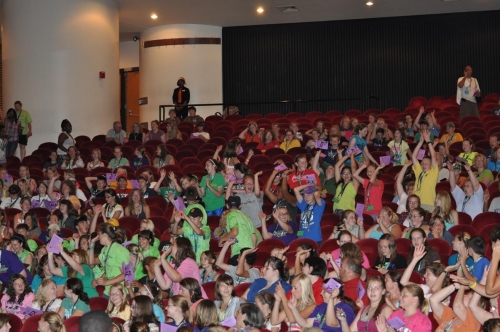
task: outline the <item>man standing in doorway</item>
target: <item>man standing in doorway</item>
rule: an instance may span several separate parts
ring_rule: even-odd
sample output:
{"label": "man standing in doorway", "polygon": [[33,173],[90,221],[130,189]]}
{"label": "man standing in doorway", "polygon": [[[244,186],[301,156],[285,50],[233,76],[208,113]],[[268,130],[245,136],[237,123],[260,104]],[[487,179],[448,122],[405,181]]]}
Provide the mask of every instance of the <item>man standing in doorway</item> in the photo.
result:
{"label": "man standing in doorway", "polygon": [[190,98],[190,93],[189,89],[185,87],[186,82],[184,77],[179,77],[177,82],[178,88],[174,89],[172,99],[175,106],[177,117],[183,119],[187,117],[188,113],[188,108],[187,106],[189,102]]}
{"label": "man standing in doorway", "polygon": [[471,115],[479,116],[479,114],[476,97],[481,97],[481,92],[478,83],[477,79],[472,78],[472,70],[471,66],[466,66],[464,69],[464,76],[459,78],[458,80],[456,98],[457,103],[460,105],[460,118]]}
{"label": "man standing in doorway", "polygon": [[22,109],[22,104],[20,101],[16,101],[14,104],[15,109],[17,118],[20,123],[22,127],[22,132],[19,136],[20,157],[21,161],[26,155],[26,147],[28,142],[28,138],[32,136],[32,119],[29,112]]}

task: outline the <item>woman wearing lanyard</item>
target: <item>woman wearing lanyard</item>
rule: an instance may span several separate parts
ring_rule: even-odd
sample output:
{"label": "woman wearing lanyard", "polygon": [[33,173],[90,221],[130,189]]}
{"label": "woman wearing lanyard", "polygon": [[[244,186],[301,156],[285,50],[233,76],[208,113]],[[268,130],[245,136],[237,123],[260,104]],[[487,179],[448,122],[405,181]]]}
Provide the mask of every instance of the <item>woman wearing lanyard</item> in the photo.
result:
{"label": "woman wearing lanyard", "polygon": [[87,295],[83,290],[83,284],[79,279],[75,278],[70,278],[67,282],[64,290],[65,298],[62,302],[61,306],[58,311],[58,313],[63,320],[72,317],[83,316],[85,313],[90,312],[89,299]]}
{"label": "woman wearing lanyard", "polygon": [[197,189],[199,195],[202,199],[205,206],[207,216],[221,216],[225,205],[225,201],[223,193],[226,182],[220,172],[223,166],[214,159],[209,159],[204,166],[208,173],[202,179]]}
{"label": "woman wearing lanyard", "polygon": [[120,146],[116,146],[114,149],[114,154],[115,158],[111,159],[109,163],[109,168],[113,171],[120,166],[129,166],[129,161],[124,157]]}
{"label": "woman wearing lanyard", "polygon": [[58,312],[61,305],[62,301],[61,299],[57,298],[57,287],[55,282],[51,279],[47,279],[42,281],[36,293],[35,299],[31,306],[34,309],[40,310],[46,312]]}
{"label": "woman wearing lanyard", "polygon": [[[377,166],[366,162],[357,169],[353,175],[358,182],[363,184],[365,200],[364,209],[363,213],[369,214],[376,219],[382,207],[382,195],[384,191],[384,185],[383,181],[379,180],[380,170],[386,166],[384,164]],[[360,176],[361,171],[366,168],[367,170],[366,174],[369,179],[365,179]]]}
{"label": "woman wearing lanyard", "polygon": [[435,197],[436,197],[435,190],[439,174],[439,168],[437,164],[436,153],[431,143],[428,147],[431,157],[424,156],[419,163],[418,157],[421,148],[424,142],[430,143],[430,132],[427,130],[423,130],[418,143],[413,152],[412,156],[413,170],[416,179],[413,193],[420,197],[421,201],[421,206],[426,210],[430,212],[434,211]]}
{"label": "woman wearing lanyard", "polygon": [[459,157],[464,159],[470,166],[473,166],[474,159],[478,153],[473,151],[474,149],[474,144],[472,140],[468,138],[465,138],[462,143],[463,152],[459,154]]}
{"label": "woman wearing lanyard", "polygon": [[[344,210],[355,210],[355,199],[359,185],[358,181],[352,177],[352,170],[356,170],[356,163],[354,159],[354,154],[352,153],[349,155],[345,155],[336,163],[335,168],[335,176],[337,184],[336,193],[335,197],[333,200],[334,204],[333,208],[335,213],[341,215]],[[342,167],[348,158],[351,158],[351,167],[348,166]]]}
{"label": "woman wearing lanyard", "polygon": [[[116,243],[117,239],[117,235],[115,231],[115,227],[108,223],[100,224],[98,236],[91,240],[90,249],[90,263],[92,266],[100,264],[104,270],[103,276],[95,281],[95,284],[104,286],[106,287],[104,293],[105,297],[109,297],[110,286],[116,283],[121,283],[124,279],[124,275],[122,269],[122,263],[128,264],[130,261],[130,256],[128,250],[120,244]],[[104,247],[101,251],[99,257],[94,257],[94,246],[98,240]]]}
{"label": "woman wearing lanyard", "polygon": [[157,147],[156,152],[156,156],[153,162],[154,166],[159,170],[164,166],[171,165],[175,165],[175,161],[173,157],[169,153],[167,147],[162,144]]}
{"label": "woman wearing lanyard", "polygon": [[[469,164],[465,162],[464,166],[468,174],[469,178],[463,185],[463,189],[457,186],[454,177],[450,176],[450,183],[451,193],[456,203],[458,212],[463,212],[469,214],[473,220],[478,214],[483,213],[484,198],[483,200],[484,193],[481,185],[473,173]],[[451,170],[453,166],[449,162],[447,167]]]}

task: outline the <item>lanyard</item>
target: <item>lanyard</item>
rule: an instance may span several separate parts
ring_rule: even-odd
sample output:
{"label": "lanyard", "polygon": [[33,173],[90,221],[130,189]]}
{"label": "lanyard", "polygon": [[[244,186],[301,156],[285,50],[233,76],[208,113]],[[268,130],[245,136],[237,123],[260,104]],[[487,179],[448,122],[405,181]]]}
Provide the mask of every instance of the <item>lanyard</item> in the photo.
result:
{"label": "lanyard", "polygon": [[[48,310],[55,300],[55,299],[51,301],[50,301],[46,307],[44,311],[45,312],[49,311]],[[76,301],[75,304],[76,306]]]}
{"label": "lanyard", "polygon": [[312,224],[313,215],[313,211],[315,204],[311,205],[307,205],[305,210],[302,214],[301,219],[301,225],[305,226],[304,227],[304,230],[308,232],[311,224]]}
{"label": "lanyard", "polygon": [[417,183],[417,187],[416,191],[420,191],[423,179],[426,177],[427,173],[422,172],[419,176]]}
{"label": "lanyard", "polygon": [[460,212],[465,212],[465,207],[468,202],[472,196],[466,196],[462,204],[462,211]]}
{"label": "lanyard", "polygon": [[370,204],[370,193],[373,186],[374,185],[370,182],[367,188],[366,193],[366,202],[367,202],[369,206]]}
{"label": "lanyard", "polygon": [[[77,299],[73,305],[70,312],[70,315],[72,315],[75,309],[77,302],[78,304],[79,298],[77,298]],[[67,318],[69,318],[68,316]]]}
{"label": "lanyard", "polygon": [[[114,241],[110,246],[103,261],[104,275],[106,275],[106,278],[108,278],[106,271],[107,269],[106,263],[108,259],[109,254],[114,243]],[[75,303],[76,305],[76,302]]]}
{"label": "lanyard", "polygon": [[19,198],[20,197],[16,198],[16,200],[12,202],[11,203],[9,207],[11,207],[16,204],[17,200],[18,201]]}
{"label": "lanyard", "polygon": [[339,200],[340,200],[347,186],[350,182],[347,182],[349,183],[343,185],[341,190],[339,194],[340,195],[337,195]]}

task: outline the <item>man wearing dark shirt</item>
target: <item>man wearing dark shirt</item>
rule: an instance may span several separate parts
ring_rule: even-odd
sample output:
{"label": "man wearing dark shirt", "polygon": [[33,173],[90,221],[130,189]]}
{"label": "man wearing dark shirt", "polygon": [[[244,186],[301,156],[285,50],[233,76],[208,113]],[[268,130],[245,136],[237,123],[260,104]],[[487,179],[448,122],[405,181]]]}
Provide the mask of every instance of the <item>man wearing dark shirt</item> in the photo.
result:
{"label": "man wearing dark shirt", "polygon": [[176,105],[175,108],[178,117],[182,119],[186,118],[188,113],[188,109],[187,105],[188,105],[190,98],[190,93],[189,89],[185,87],[186,82],[184,77],[180,77],[177,82],[178,88],[174,89],[173,95],[172,96],[173,104]]}

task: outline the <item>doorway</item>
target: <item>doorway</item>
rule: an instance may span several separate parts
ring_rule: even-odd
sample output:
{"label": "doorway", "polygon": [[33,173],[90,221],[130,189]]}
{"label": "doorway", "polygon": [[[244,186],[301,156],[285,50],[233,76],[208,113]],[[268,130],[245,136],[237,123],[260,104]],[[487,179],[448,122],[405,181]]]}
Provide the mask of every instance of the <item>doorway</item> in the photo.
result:
{"label": "doorway", "polygon": [[139,68],[131,68],[126,70],[122,69],[120,70],[121,82],[121,121],[125,131],[130,132],[133,123],[139,123],[140,119],[139,94],[139,89],[140,77]]}

